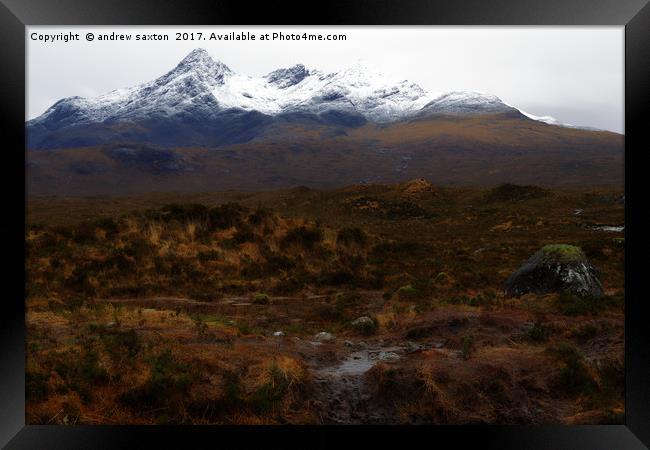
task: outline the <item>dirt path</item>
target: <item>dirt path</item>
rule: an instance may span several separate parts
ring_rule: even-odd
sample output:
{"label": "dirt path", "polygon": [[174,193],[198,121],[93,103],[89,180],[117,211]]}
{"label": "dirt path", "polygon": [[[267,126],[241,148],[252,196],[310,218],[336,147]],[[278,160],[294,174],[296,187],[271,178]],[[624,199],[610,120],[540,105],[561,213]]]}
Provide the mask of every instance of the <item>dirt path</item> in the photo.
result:
{"label": "dirt path", "polygon": [[[209,308],[211,306],[234,305],[248,306],[252,304],[250,296],[236,296],[220,298],[213,301],[200,301],[182,297],[175,297],[162,296],[158,297],[134,298],[119,298],[97,299],[98,302],[109,303],[123,305],[140,306],[166,309],[176,307],[192,307],[196,306]],[[306,296],[281,296],[269,297],[269,302],[275,302],[297,300],[313,300],[326,298],[328,295],[308,295]]]}

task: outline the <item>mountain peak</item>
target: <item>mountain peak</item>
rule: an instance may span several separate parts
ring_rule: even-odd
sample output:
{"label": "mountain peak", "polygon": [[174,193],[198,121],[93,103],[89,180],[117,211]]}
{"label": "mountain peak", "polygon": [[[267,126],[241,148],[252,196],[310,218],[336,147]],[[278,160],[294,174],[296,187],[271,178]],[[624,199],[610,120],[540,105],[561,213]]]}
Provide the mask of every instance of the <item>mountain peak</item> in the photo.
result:
{"label": "mountain peak", "polygon": [[231,69],[220,61],[213,59],[205,49],[201,48],[196,48],[184,57],[172,72],[175,73],[184,73],[189,71],[193,71],[207,76],[220,77],[228,73],[232,73]]}
{"label": "mountain peak", "polygon": [[212,62],[214,61],[207,51],[202,48],[196,48],[186,55],[181,61],[178,65],[185,65],[194,64],[199,62],[203,63],[206,62]]}
{"label": "mountain peak", "polygon": [[286,88],[298,84],[305,78],[310,75],[310,71],[302,64],[297,64],[288,68],[276,69],[265,76],[269,83],[275,84],[278,88]]}
{"label": "mountain peak", "polygon": [[497,96],[474,91],[451,91],[435,98],[428,103],[423,107],[421,112],[430,113],[457,114],[501,113],[506,112],[516,111],[516,109],[506,104]]}

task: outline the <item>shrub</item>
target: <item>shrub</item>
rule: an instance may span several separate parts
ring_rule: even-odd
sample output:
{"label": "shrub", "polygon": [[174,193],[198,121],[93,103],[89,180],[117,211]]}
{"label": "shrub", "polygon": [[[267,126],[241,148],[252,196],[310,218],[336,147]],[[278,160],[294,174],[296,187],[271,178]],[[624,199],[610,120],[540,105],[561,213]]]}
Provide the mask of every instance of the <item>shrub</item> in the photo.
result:
{"label": "shrub", "polygon": [[340,286],[346,284],[350,284],[354,281],[355,277],[352,272],[345,268],[341,268],[339,269],[325,272],[320,275],[318,279],[318,283],[322,285],[336,286]]}
{"label": "shrub", "polygon": [[402,201],[388,204],[382,215],[390,220],[394,220],[416,218],[422,218],[431,217],[430,213],[415,203],[410,201]]}
{"label": "shrub", "polygon": [[228,410],[234,409],[242,404],[240,378],[236,372],[226,371],[223,376],[223,386],[224,394],[220,405],[223,409]]}
{"label": "shrub", "polygon": [[33,245],[34,251],[36,249],[44,254],[55,254],[63,252],[67,249],[68,243],[65,236],[61,236],[53,232],[46,231],[34,241]]}
{"label": "shrub", "polygon": [[418,291],[413,285],[409,284],[401,287],[397,290],[397,292],[400,298],[411,298],[415,297],[418,293]]}
{"label": "shrub", "polygon": [[288,257],[278,253],[272,253],[266,257],[266,263],[265,267],[267,271],[274,273],[280,271],[288,271],[292,269],[296,266],[296,262],[292,259]]}
{"label": "shrub", "polygon": [[270,370],[270,376],[271,380],[261,386],[254,392],[252,400],[254,409],[259,413],[264,413],[269,411],[278,402],[283,398],[288,389],[289,381],[283,374],[277,365],[274,364]]}
{"label": "shrub", "polygon": [[81,342],[82,347],[80,353],[72,350],[53,354],[50,358],[50,362],[54,371],[63,379],[69,389],[75,390],[85,402],[91,399],[96,385],[106,383],[110,378],[109,373],[100,365],[99,354],[95,346],[95,341],[88,339]]}
{"label": "shrub", "polygon": [[313,249],[315,245],[323,240],[323,233],[321,229],[315,228],[308,228],[304,226],[299,227],[288,230],[287,234],[283,237],[282,241],[285,246],[296,245],[308,249]]}
{"label": "shrub", "polygon": [[96,227],[94,223],[88,222],[83,222],[76,226],[74,230],[74,235],[73,240],[77,243],[84,244],[88,244],[93,243],[96,239]]}
{"label": "shrub", "polygon": [[581,248],[582,248],[586,256],[591,260],[596,260],[607,261],[608,257],[603,250],[604,250],[605,246],[603,241],[599,240],[589,240],[581,244]]}
{"label": "shrub", "polygon": [[585,365],[583,356],[575,347],[568,343],[561,343],[551,349],[551,353],[561,362],[562,366],[556,378],[556,387],[560,390],[570,394],[591,394],[596,388],[596,384],[591,374]]}
{"label": "shrub", "polygon": [[430,256],[432,250],[430,246],[422,243],[410,241],[404,241],[400,242],[387,242],[375,245],[371,250],[371,254],[378,264],[388,259],[405,260],[416,260],[426,258]]}
{"label": "shrub", "polygon": [[[70,311],[75,312],[79,310],[85,303],[84,297],[79,295],[73,295],[65,299],[65,305]],[[55,309],[59,309],[57,308],[55,307]]]}
{"label": "shrub", "polygon": [[134,358],[138,353],[140,349],[140,341],[135,330],[122,330],[102,328],[100,331],[100,338],[102,341],[107,352],[116,363],[121,362],[126,358]]}
{"label": "shrub", "polygon": [[620,296],[606,296],[599,298],[591,297],[587,296],[583,297],[568,293],[561,293],[554,302],[554,305],[560,313],[568,316],[572,316],[590,314],[596,315],[602,311],[608,309],[624,307],[624,297]]}
{"label": "shrub", "polygon": [[491,190],[487,197],[488,200],[493,201],[520,201],[529,199],[540,198],[549,195],[547,191],[537,186],[527,185],[519,185],[508,183],[504,183]]}
{"label": "shrub", "polygon": [[462,340],[461,355],[463,359],[469,359],[470,356],[473,349],[474,340],[474,336],[463,336]]}
{"label": "shrub", "polygon": [[357,245],[361,246],[366,244],[368,240],[366,233],[358,227],[351,227],[347,228],[344,228],[338,231],[337,236],[337,242],[338,244],[350,246],[351,245]]}
{"label": "shrub", "polygon": [[483,306],[489,309],[498,302],[495,294],[491,291],[487,291],[476,295],[472,297],[470,297],[464,294],[462,295],[454,296],[446,300],[448,303],[455,304],[462,304],[475,307]]}
{"label": "shrub", "polygon": [[609,410],[607,413],[605,424],[610,425],[623,425],[626,423],[625,420],[625,412],[623,411],[619,411]]}
{"label": "shrub", "polygon": [[247,220],[249,224],[254,225],[259,225],[263,223],[265,219],[271,216],[271,211],[263,207],[258,207],[254,212],[249,215]]}
{"label": "shrub", "polygon": [[208,216],[208,226],[210,230],[217,230],[226,229],[237,225],[241,223],[246,209],[242,206],[236,203],[227,203],[210,209]]}
{"label": "shrub", "polygon": [[441,272],[437,274],[433,281],[436,285],[437,284],[443,283],[449,280],[449,276],[444,272]]}
{"label": "shrub", "polygon": [[340,317],[345,317],[349,314],[350,310],[356,307],[360,302],[361,298],[359,294],[355,293],[344,293],[340,292],[335,295],[334,300],[334,306],[337,312]]}
{"label": "shrub", "polygon": [[251,407],[257,413],[266,413],[274,409],[276,405],[289,396],[295,400],[297,395],[301,393],[305,386],[305,373],[303,367],[295,360],[285,357],[281,357],[277,360],[274,360],[267,370],[265,375],[266,381],[259,387],[254,392],[251,398]]}
{"label": "shrub", "polygon": [[542,342],[547,341],[550,333],[550,328],[546,325],[540,322],[536,321],[531,329],[527,333],[528,337],[531,341],[538,342]]}
{"label": "shrub", "polygon": [[46,399],[50,391],[48,384],[49,374],[39,371],[27,370],[25,374],[25,391],[27,399],[33,401],[41,401]]}
{"label": "shrub", "polygon": [[625,390],[625,370],[623,361],[619,360],[607,360],[602,363],[598,371],[600,380],[600,386],[602,391],[605,396],[616,396],[623,397]]}
{"label": "shrub", "polygon": [[337,309],[334,305],[327,303],[321,303],[314,306],[312,310],[313,316],[316,320],[333,321],[338,321],[341,317],[341,311]]}
{"label": "shrub", "polygon": [[144,239],[140,238],[131,238],[125,246],[121,250],[123,254],[131,258],[135,258],[136,260],[141,261],[143,257],[149,254],[152,249],[150,242]]}
{"label": "shrub", "polygon": [[361,334],[366,336],[374,334],[377,329],[377,319],[367,316],[362,316],[355,320],[350,323],[351,328],[357,332]]}
{"label": "shrub", "polygon": [[220,260],[222,256],[220,252],[216,250],[209,250],[205,251],[202,251],[197,254],[197,258],[201,261],[204,262]]}
{"label": "shrub", "polygon": [[256,235],[248,228],[238,228],[233,237],[233,239],[237,244],[241,244],[247,242],[255,242],[257,239]]}
{"label": "shrub", "polygon": [[256,304],[265,305],[269,304],[270,300],[268,295],[264,293],[255,293],[253,296],[253,303]]}
{"label": "shrub", "polygon": [[162,210],[161,218],[166,221],[176,221],[180,222],[199,221],[205,221],[208,217],[208,209],[205,205],[199,204],[178,204],[170,204],[163,206]]}
{"label": "shrub", "polygon": [[570,337],[577,339],[584,340],[588,340],[596,337],[599,331],[599,327],[592,323],[587,323],[578,326],[572,330],[569,334]]}
{"label": "shrub", "polygon": [[149,359],[150,375],[144,384],[126,391],[120,396],[120,400],[127,405],[140,407],[143,406],[160,406],[169,405],[173,400],[186,394],[191,383],[190,372],[188,366],[176,360],[172,354],[170,349],[166,349]]}
{"label": "shrub", "polygon": [[233,250],[237,248],[238,244],[235,240],[236,239],[225,239],[220,242],[219,246],[225,250]]}
{"label": "shrub", "polygon": [[109,238],[114,237],[119,231],[119,223],[116,219],[108,217],[109,218],[102,218],[95,221],[95,225],[100,229],[106,232],[106,236]]}
{"label": "shrub", "polygon": [[274,294],[289,294],[297,292],[301,290],[304,286],[304,281],[294,276],[292,277],[284,277],[278,280],[271,289]]}
{"label": "shrub", "polygon": [[[85,267],[76,266],[73,270],[70,276],[64,279],[64,286],[68,289],[80,294],[94,295],[95,289],[90,280],[90,275]],[[80,305],[76,305],[72,302],[69,302],[69,306],[74,309]],[[77,297],[73,297],[74,300]]]}

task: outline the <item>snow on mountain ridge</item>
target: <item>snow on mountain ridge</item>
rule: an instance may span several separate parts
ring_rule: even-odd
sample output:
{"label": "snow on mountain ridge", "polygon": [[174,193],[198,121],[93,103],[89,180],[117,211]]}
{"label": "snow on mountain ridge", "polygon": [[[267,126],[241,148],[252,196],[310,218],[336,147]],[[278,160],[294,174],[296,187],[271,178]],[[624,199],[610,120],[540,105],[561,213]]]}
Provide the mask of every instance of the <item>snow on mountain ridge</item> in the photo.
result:
{"label": "snow on mountain ridge", "polygon": [[[53,120],[58,123],[73,124],[161,118],[178,116],[210,119],[227,110],[257,111],[269,115],[295,112],[320,114],[332,110],[360,115],[373,122],[385,123],[426,114],[466,114],[503,112],[517,109],[506,104],[494,95],[465,91],[457,91],[439,95],[430,94],[417,84],[407,80],[396,81],[370,68],[366,63],[360,62],[342,71],[329,73],[309,69],[301,64],[275,70],[262,77],[254,77],[236,73],[223,63],[214,59],[203,49],[195,49],[168,72],[152,81],[134,87],[115,90],[94,98],[71,97],[58,101],[42,115],[27,123],[36,125]],[[545,119],[527,115],[535,120]]]}

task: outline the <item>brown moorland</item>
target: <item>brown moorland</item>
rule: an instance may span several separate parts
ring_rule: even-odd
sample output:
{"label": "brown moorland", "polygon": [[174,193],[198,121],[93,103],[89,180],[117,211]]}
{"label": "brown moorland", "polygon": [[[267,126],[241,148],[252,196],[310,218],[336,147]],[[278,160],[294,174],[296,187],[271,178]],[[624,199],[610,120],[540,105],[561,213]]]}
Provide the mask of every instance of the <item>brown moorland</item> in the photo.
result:
{"label": "brown moorland", "polygon": [[[442,188],[417,180],[395,185],[358,185],[328,190],[304,188],[250,193],[158,194],[129,197],[61,198],[29,198],[26,230],[27,420],[29,424],[142,424],[165,423],[222,424],[419,423],[442,424],[479,423],[621,423],[623,417],[624,233],[603,226],[623,226],[624,214],[620,188],[547,188],[507,185],[490,188]],[[504,280],[540,247],[557,242],[579,246],[599,271],[605,294],[600,300],[557,294],[505,298],[502,291]]]}
{"label": "brown moorland", "polygon": [[624,179],[623,136],[617,133],[554,126],[526,119],[483,115],[478,117],[440,117],[383,125],[367,124],[358,128],[289,124],[276,125],[249,142],[212,148],[160,148],[143,144],[126,144],[51,150],[30,150],[27,154],[28,192],[32,195],[83,196],[96,195],[130,195],[153,192],[260,191],[274,190],[302,185],[314,188],[332,188],[360,183],[391,184],[424,177],[444,186],[487,187],[506,182],[554,187],[576,187],[593,185],[595,179],[600,186],[621,186]]}

